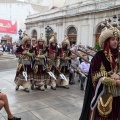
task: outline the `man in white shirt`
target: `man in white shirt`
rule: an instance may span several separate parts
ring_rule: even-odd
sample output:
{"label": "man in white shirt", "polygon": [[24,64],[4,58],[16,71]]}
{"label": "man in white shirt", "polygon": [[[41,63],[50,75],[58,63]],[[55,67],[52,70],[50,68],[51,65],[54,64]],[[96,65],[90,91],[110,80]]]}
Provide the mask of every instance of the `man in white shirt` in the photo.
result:
{"label": "man in white shirt", "polygon": [[[80,85],[80,89],[83,90],[84,90],[83,85],[85,80],[88,75],[89,70],[90,66],[90,64],[88,62],[84,61],[80,64],[79,68],[80,66],[80,76],[79,76],[81,81]],[[83,56],[88,60],[89,62],[89,57],[88,56]]]}

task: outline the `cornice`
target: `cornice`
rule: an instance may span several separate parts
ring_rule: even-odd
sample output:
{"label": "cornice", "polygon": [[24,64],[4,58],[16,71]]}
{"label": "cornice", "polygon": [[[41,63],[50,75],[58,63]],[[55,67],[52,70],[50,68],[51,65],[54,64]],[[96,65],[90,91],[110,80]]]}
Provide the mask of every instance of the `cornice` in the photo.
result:
{"label": "cornice", "polygon": [[95,13],[103,11],[108,10],[119,8],[120,8],[120,2],[116,3],[118,2],[115,2],[119,0],[96,0],[95,2],[91,1],[85,3],[81,2],[70,6],[66,6],[59,9],[54,10],[49,12],[41,13],[36,15],[30,16],[26,19],[26,23],[25,23],[26,25],[29,24],[42,22],[60,19],[66,17],[64,18],[80,15],[78,16],[82,15]]}

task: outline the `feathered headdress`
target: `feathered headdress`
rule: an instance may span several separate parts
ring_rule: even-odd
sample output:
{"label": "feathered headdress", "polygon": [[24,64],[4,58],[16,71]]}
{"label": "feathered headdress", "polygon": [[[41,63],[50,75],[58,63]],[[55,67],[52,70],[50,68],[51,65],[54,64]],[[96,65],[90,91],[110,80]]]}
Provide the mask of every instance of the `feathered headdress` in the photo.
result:
{"label": "feathered headdress", "polygon": [[120,32],[117,27],[113,27],[112,25],[107,22],[109,21],[106,21],[106,25],[104,24],[101,25],[104,27],[99,38],[99,43],[102,49],[104,46],[104,44],[107,39],[113,37],[118,37],[119,39],[120,35]]}
{"label": "feathered headdress", "polygon": [[57,33],[54,33],[50,39],[49,42],[49,44],[53,43],[57,43]]}
{"label": "feathered headdress", "polygon": [[27,35],[25,35],[22,39],[22,44],[26,43],[26,41],[31,40],[29,36]]}
{"label": "feathered headdress", "polygon": [[67,35],[66,34],[64,41],[63,39],[62,44],[67,44],[67,46],[70,46],[70,43]]}
{"label": "feathered headdress", "polygon": [[41,33],[39,38],[38,41],[39,42],[44,42],[45,44],[45,39],[43,37],[43,33]]}

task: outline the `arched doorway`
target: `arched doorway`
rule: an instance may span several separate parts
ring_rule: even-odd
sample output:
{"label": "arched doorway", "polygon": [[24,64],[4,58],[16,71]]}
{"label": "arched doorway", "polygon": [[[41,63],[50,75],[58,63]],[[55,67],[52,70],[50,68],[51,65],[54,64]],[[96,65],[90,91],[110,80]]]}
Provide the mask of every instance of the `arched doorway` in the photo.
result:
{"label": "arched doorway", "polygon": [[67,34],[68,37],[69,39],[71,47],[74,43],[75,45],[77,41],[77,33],[76,28],[72,26],[72,27],[69,28]]}
{"label": "arched doorway", "polygon": [[35,38],[37,39],[37,31],[34,29],[32,32],[32,36],[30,37]]}
{"label": "arched doorway", "polygon": [[95,43],[99,41],[99,37],[103,28],[100,24],[97,28],[95,36],[95,41],[96,39]]}

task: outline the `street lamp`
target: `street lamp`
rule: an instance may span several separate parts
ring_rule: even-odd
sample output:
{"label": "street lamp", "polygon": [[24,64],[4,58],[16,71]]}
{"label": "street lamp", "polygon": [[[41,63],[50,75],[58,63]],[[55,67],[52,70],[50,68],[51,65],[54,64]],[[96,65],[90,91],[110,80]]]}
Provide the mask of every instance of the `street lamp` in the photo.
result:
{"label": "street lamp", "polygon": [[22,40],[22,32],[23,32],[20,28],[18,32],[19,36],[19,40]]}
{"label": "street lamp", "polygon": [[[120,26],[120,16],[119,14],[117,18],[117,15],[113,15],[113,24],[112,22],[113,27],[115,27]],[[109,18],[108,22],[111,23],[111,19]],[[118,17],[118,21],[117,23],[117,19]]]}
{"label": "street lamp", "polygon": [[49,26],[45,27],[46,36],[47,40],[47,44],[49,44],[49,40],[48,40],[50,33],[50,31],[53,29]]}

